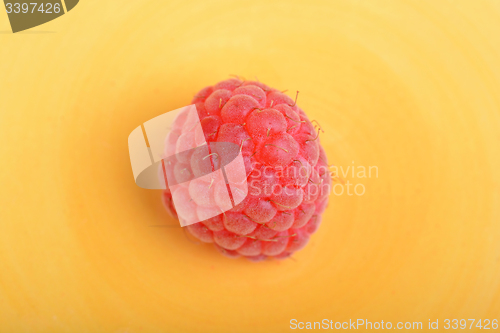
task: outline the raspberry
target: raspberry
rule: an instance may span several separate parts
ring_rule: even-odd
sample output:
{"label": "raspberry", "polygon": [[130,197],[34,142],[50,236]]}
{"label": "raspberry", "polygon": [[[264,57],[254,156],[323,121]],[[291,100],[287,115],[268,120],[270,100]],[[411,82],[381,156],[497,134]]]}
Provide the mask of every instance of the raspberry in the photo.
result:
{"label": "raspberry", "polygon": [[[232,78],[202,89],[191,101],[196,107],[201,127],[191,112],[178,115],[165,142],[165,156],[172,156],[179,152],[171,162],[175,164],[167,173],[179,184],[171,190],[167,188],[161,196],[168,211],[176,218],[178,213],[190,221],[202,221],[186,226],[187,230],[202,242],[211,243],[223,254],[233,258],[242,256],[252,261],[260,261],[269,258],[284,259],[306,246],[312,234],[319,228],[322,214],[327,206],[331,183],[326,154],[319,142],[320,129],[312,123],[292,98],[279,91],[259,82]],[[232,197],[228,196],[227,185],[221,177],[213,177],[209,174],[236,156],[231,147],[221,146],[201,145],[206,142],[229,142],[241,152],[247,178],[248,194],[237,187],[231,189]],[[174,199],[183,202],[182,208],[173,205]],[[220,207],[229,207],[223,214]]]}

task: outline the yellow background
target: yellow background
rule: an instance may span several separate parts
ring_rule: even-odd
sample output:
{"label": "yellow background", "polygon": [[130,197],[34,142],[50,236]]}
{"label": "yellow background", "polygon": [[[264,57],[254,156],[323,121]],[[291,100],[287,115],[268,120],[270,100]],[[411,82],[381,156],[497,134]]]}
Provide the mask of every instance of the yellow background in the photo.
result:
{"label": "yellow background", "polygon": [[[500,319],[500,2],[496,1],[286,1],[111,1],[83,0],[71,12],[49,23],[15,35],[11,34],[6,12],[0,12],[0,332],[289,332],[289,321],[368,319],[372,321],[422,321],[426,329],[429,320],[460,319]],[[347,175],[346,180],[366,186],[365,196],[332,196],[321,227],[308,246],[291,260],[256,263],[225,258],[209,245],[194,244],[163,210],[159,192],[140,189],[134,183],[128,155],[127,136],[135,127],[152,117],[188,104],[198,89],[228,77],[231,73],[254,78],[294,95],[299,90],[298,104],[325,129],[320,137],[331,162],[339,166],[378,166],[379,176],[363,179]]]}

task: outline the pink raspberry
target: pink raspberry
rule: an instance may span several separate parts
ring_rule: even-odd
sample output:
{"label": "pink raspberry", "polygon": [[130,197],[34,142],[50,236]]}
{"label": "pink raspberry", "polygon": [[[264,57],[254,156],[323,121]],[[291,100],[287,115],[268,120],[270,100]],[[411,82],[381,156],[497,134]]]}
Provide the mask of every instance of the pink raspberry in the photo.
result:
{"label": "pink raspberry", "polygon": [[[191,234],[202,242],[213,243],[220,252],[230,257],[242,256],[255,262],[268,258],[282,259],[303,248],[320,224],[322,214],[327,206],[331,183],[326,154],[319,142],[319,131],[311,122],[303,110],[298,107],[293,99],[277,90],[259,82],[232,78],[202,89],[191,101],[196,107],[201,124],[200,131],[185,138],[177,128],[185,127],[189,120],[179,118],[167,140],[178,149],[201,142],[231,142],[240,146],[244,161],[247,176],[248,194],[243,201],[225,213],[206,219],[211,214],[210,201],[221,201],[226,188],[224,182],[209,184],[201,180],[192,181],[189,186],[174,193],[187,203],[184,214],[190,214],[202,221],[186,227]],[[166,208],[173,216],[177,216],[170,190],[166,189],[162,196]],[[180,183],[183,176],[175,174]],[[204,193],[214,193],[213,198]]]}

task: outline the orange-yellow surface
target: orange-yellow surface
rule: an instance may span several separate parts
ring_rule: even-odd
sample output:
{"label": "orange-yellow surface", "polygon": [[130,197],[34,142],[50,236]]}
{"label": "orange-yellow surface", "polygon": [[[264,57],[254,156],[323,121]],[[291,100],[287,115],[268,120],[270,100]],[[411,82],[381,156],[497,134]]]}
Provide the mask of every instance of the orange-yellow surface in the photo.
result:
{"label": "orange-yellow surface", "polygon": [[[0,13],[0,332],[290,332],[290,319],[304,322],[321,320],[422,321],[426,331],[429,320],[460,319],[500,319],[500,3],[496,1],[266,1],[106,1],[84,0],[68,14],[39,27],[12,35],[5,11]],[[257,263],[224,258],[210,246],[194,244],[164,211],[158,191],[143,190],[134,184],[127,148],[127,135],[143,122],[162,113],[188,104],[196,90],[232,75],[254,78],[294,95],[299,90],[298,104],[325,129],[320,137],[331,162],[346,170],[348,166],[378,166],[378,177],[360,178],[347,174],[344,180],[365,185],[365,195],[333,195],[319,231],[293,260]]]}

